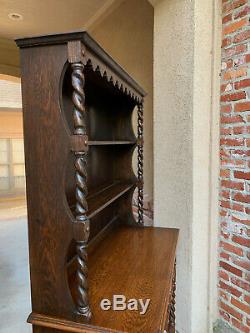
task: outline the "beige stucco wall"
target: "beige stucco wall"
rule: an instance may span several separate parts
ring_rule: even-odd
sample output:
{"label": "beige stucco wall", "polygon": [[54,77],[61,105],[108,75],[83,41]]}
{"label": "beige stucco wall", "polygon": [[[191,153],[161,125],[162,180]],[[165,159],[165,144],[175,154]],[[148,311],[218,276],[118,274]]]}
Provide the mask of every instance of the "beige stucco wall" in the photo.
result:
{"label": "beige stucco wall", "polygon": [[7,75],[0,74],[0,138],[23,138],[22,110],[21,87],[20,78],[15,77]]}
{"label": "beige stucco wall", "polygon": [[217,220],[218,190],[217,186],[218,174],[218,151],[219,89],[219,44],[214,41],[215,37],[220,39],[220,33],[217,25],[219,14],[216,0],[210,0],[203,2],[196,0],[160,0],[155,2],[154,31],[154,185],[155,225],[163,227],[174,227],[180,229],[180,236],[177,254],[177,330],[181,333],[205,333],[212,332],[212,323],[217,317],[216,292]]}
{"label": "beige stucco wall", "polygon": [[0,110],[0,138],[22,138],[23,136],[23,131],[22,114],[21,110],[17,110],[13,109],[11,110],[5,110],[7,111]]}
{"label": "beige stucco wall", "polygon": [[193,75],[193,40],[194,36],[193,17],[193,5],[191,1],[164,0],[159,2],[155,8],[154,43],[154,186],[155,226],[176,227],[181,229],[178,249],[177,264],[177,328],[183,333],[190,333],[191,321],[189,313],[191,294],[191,230],[192,208],[192,110],[193,104],[192,97]]}
{"label": "beige stucco wall", "polygon": [[[217,272],[218,250],[219,192],[219,155],[220,91],[221,37],[221,1],[211,0],[204,2],[194,0],[195,39],[194,37],[194,75],[193,98],[193,206],[192,229],[192,305],[191,324],[192,332],[212,332],[214,323],[218,317]],[[206,13],[206,20],[203,19]]]}
{"label": "beige stucco wall", "polygon": [[11,76],[7,76],[0,74],[0,108],[16,108],[20,109],[22,108],[21,89],[21,84],[22,83],[18,82],[13,81],[17,79],[17,78]]}
{"label": "beige stucco wall", "polygon": [[107,17],[89,30],[91,34],[110,55],[144,88],[148,94],[145,99],[144,126],[144,172],[145,192],[152,198],[153,184],[153,104],[153,94],[152,92],[153,78],[153,8],[147,0],[126,0]]}
{"label": "beige stucco wall", "polygon": [[20,74],[19,51],[14,41],[8,40],[9,39],[0,38],[0,74],[5,74],[15,76],[20,76]]}

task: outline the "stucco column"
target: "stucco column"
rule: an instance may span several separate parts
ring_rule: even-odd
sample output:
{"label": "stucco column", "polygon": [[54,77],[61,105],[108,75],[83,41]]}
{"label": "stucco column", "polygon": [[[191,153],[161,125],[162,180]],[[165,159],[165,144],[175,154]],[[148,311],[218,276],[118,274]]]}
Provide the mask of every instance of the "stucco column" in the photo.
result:
{"label": "stucco column", "polygon": [[217,197],[218,166],[219,80],[219,42],[220,38],[219,23],[219,9],[214,4],[219,2],[215,0],[202,1],[198,0],[162,0],[153,2],[155,8],[154,17],[154,185],[155,226],[180,228],[180,236],[177,257],[177,330],[181,333],[207,333],[212,331],[212,323],[217,317],[216,285],[218,204]]}

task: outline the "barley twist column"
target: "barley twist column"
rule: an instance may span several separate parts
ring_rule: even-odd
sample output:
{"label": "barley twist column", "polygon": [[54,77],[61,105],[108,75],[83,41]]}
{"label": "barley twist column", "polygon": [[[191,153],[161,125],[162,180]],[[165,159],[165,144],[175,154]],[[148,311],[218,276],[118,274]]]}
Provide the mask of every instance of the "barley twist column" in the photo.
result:
{"label": "barley twist column", "polygon": [[143,103],[139,103],[141,104],[138,104],[138,122],[137,126],[138,132],[138,222],[139,224],[143,224]]}
{"label": "barley twist column", "polygon": [[176,284],[176,264],[175,262],[174,272],[172,282],[172,287],[171,298],[169,312],[169,323],[168,332],[171,333],[175,333],[175,320],[176,322],[175,313],[175,302]]}
{"label": "barley twist column", "polygon": [[[75,151],[75,168],[76,190],[76,208],[75,212],[76,216],[76,222],[79,227],[84,226],[78,229],[81,231],[76,241],[77,251],[77,309],[79,314],[83,315],[86,319],[90,319],[91,315],[88,296],[87,265],[87,251],[86,251],[89,234],[89,221],[87,215],[88,208],[86,199],[87,193],[87,172],[86,168],[87,164],[87,151]],[[84,71],[83,73],[84,66],[81,62],[71,63],[72,73],[72,80],[73,92],[72,99],[74,107],[73,109],[74,135],[87,135],[86,124],[85,96],[84,91]]]}

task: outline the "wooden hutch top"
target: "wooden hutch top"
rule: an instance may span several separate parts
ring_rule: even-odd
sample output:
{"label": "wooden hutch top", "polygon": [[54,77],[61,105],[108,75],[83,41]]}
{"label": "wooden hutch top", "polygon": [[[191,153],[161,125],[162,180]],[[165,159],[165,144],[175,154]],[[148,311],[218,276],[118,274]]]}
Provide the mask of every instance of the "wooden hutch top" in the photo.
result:
{"label": "wooden hutch top", "polygon": [[[22,94],[23,98],[25,157],[27,181],[27,191],[32,308],[28,321],[33,325],[33,333],[62,333],[66,331],[78,333],[111,332],[147,333],[174,332],[175,258],[178,230],[165,228],[147,227],[143,226],[143,100],[147,93],[85,32],[68,33],[20,39],[16,41],[21,50]],[[123,295],[128,299],[151,299],[148,310],[143,316],[137,311],[103,311],[100,307],[101,299],[112,299],[113,295]],[[132,209],[132,197],[138,187],[137,203],[138,207],[138,217],[136,222]],[[138,147],[138,176],[133,173],[132,160],[134,149]],[[137,138],[132,127],[132,114],[137,106]]]}

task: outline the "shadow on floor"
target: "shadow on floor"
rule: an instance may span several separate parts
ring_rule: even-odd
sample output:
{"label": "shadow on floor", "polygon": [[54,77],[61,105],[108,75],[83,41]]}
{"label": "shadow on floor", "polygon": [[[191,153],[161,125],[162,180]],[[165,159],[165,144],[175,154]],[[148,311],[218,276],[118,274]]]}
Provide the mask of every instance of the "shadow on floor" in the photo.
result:
{"label": "shadow on floor", "polygon": [[214,325],[213,333],[238,333],[233,329],[231,328],[225,323],[221,320],[217,320],[215,324]]}

